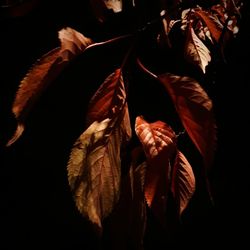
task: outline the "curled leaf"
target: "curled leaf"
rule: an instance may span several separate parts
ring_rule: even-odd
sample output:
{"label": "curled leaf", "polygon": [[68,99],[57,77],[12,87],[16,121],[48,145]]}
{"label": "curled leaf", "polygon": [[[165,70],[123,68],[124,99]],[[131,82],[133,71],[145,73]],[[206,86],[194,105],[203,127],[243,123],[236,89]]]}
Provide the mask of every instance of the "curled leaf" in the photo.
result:
{"label": "curled leaf", "polygon": [[22,134],[24,130],[24,125],[23,123],[19,121],[17,125],[17,127],[14,134],[10,140],[8,141],[6,145],[7,147],[10,146],[18,140],[18,139]]}
{"label": "curled leaf", "polygon": [[6,146],[9,146],[15,142],[21,135],[23,131],[20,127],[24,128],[24,124],[27,116],[34,105],[41,95],[46,89],[56,78],[63,70],[73,58],[82,53],[85,49],[92,41],[73,29],[68,27],[59,31],[59,37],[61,41],[61,46],[50,51],[44,55],[34,64],[26,75],[23,79],[20,84],[13,103],[12,110],[17,120],[19,126],[13,137],[9,141]]}
{"label": "curled leaf", "polygon": [[94,42],[89,38],[85,37],[84,35],[69,27],[66,27],[58,32],[59,38],[61,42],[61,46],[60,57],[61,57],[63,61],[68,61],[72,59],[77,55],[81,54],[85,49],[87,47]]}
{"label": "curled leaf", "polygon": [[177,203],[179,214],[180,216],[184,210],[187,206],[189,202],[195,191],[195,177],[191,166],[185,156],[179,150],[178,152],[175,161],[173,169],[173,175],[172,179],[171,190],[175,199]]}

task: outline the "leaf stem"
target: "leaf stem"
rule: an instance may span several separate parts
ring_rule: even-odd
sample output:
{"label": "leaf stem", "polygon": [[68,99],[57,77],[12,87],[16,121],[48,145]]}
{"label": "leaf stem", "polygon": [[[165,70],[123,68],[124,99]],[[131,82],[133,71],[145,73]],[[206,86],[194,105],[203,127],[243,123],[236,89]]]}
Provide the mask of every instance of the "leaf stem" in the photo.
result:
{"label": "leaf stem", "polygon": [[108,44],[121,40],[135,36],[132,34],[124,34],[126,35],[122,35],[108,40],[100,42],[97,42],[89,45],[85,50],[85,51],[91,48],[103,45]]}
{"label": "leaf stem", "polygon": [[153,77],[153,78],[158,79],[158,76],[145,67],[142,63],[139,58],[136,59],[137,63],[142,70],[146,73]]}

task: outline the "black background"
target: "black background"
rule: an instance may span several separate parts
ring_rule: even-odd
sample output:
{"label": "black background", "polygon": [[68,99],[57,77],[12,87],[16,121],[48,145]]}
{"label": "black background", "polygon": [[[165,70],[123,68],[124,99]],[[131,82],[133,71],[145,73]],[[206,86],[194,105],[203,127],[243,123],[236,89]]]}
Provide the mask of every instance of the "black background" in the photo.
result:
{"label": "black background", "polygon": [[[26,130],[18,142],[10,148],[4,148],[4,144],[15,128],[15,122],[11,113],[11,106],[18,84],[35,60],[52,48],[59,46],[57,31],[64,27],[69,26],[97,40],[124,33],[133,27],[133,23],[124,21],[125,16],[115,19],[119,24],[102,27],[97,23],[92,14],[87,2],[67,1],[63,3],[59,1],[44,2],[23,17],[1,17],[0,24],[1,55],[0,98],[1,157],[0,162],[1,204],[1,217],[0,249],[18,249],[23,247],[27,249],[98,249],[98,241],[90,225],[77,212],[68,186],[66,166],[71,146],[81,132],[84,125],[84,116],[87,103],[95,88],[104,76],[106,68],[113,69],[112,59],[120,59],[119,55],[112,55],[109,47],[93,52],[78,60],[66,70],[52,86],[42,96],[35,109],[28,118]],[[247,249],[249,245],[249,201],[250,195],[249,172],[249,79],[249,13],[246,3],[243,9],[239,35],[228,46],[226,50],[227,63],[217,64],[210,75],[213,84],[206,87],[213,100],[218,127],[218,147],[214,166],[210,176],[212,187],[214,192],[215,206],[212,207],[202,184],[203,180],[197,181],[198,189],[183,217],[182,222],[177,228],[162,230],[150,216],[145,238],[145,249],[180,249],[184,247],[196,249],[204,249],[214,247],[221,247],[225,248],[233,246],[237,249]],[[150,81],[146,82],[134,81],[131,89],[132,117],[141,113],[150,118],[160,118],[165,111],[164,104],[164,96],[156,96],[163,90]],[[182,148],[190,158],[199,158],[189,142],[184,141]],[[104,241],[105,249],[113,249],[109,236]],[[83,84],[86,79],[91,83],[87,86]],[[122,51],[122,47],[117,46],[116,50]],[[98,63],[95,62],[98,54]],[[151,104],[147,98],[151,98]]]}

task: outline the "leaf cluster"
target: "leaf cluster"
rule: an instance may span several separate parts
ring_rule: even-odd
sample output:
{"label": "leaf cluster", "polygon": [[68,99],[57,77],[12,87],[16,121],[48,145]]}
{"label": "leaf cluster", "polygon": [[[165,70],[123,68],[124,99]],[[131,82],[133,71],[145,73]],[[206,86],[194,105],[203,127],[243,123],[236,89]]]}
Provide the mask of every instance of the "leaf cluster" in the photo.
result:
{"label": "leaf cluster", "polygon": [[[93,224],[100,236],[103,231],[103,223],[114,211],[119,204],[127,205],[126,217],[127,228],[133,228],[133,232],[125,232],[138,249],[142,249],[147,215],[146,209],[150,209],[157,220],[164,225],[166,218],[166,211],[170,196],[174,197],[176,212],[180,217],[195,193],[195,174],[189,160],[180,149],[179,140],[183,132],[191,141],[203,160],[200,166],[207,182],[207,189],[212,199],[207,174],[212,165],[216,148],[216,122],[213,110],[213,103],[200,80],[208,74],[207,69],[215,57],[225,60],[224,46],[238,33],[241,2],[231,0],[213,1],[209,4],[202,5],[202,1],[157,1],[156,8],[158,14],[145,23],[145,15],[148,11],[147,4],[142,1],[127,1],[91,0],[90,5],[97,20],[102,25],[109,21],[109,17],[127,13],[136,18],[136,23],[130,33],[114,37],[104,41],[95,41],[95,38],[89,38],[69,27],[60,30],[58,34],[61,45],[50,51],[38,60],[23,79],[16,94],[12,109],[18,124],[15,135],[9,140],[7,146],[12,145],[23,133],[29,112],[36,107],[36,102],[44,91],[49,91],[49,87],[60,74],[76,60],[84,59],[84,55],[107,47],[113,53],[119,53],[119,58],[105,75],[89,102],[85,119],[85,127],[72,147],[67,166],[69,184],[77,207],[81,214]],[[166,97],[166,105],[173,109],[180,124],[178,128],[169,124],[175,124],[170,115],[161,119],[156,115],[148,118],[134,111],[139,110],[136,106],[151,105],[138,102],[130,103],[135,84],[147,78],[155,88],[160,86]],[[147,101],[152,104],[158,97],[152,94]],[[140,96],[145,93],[140,88]],[[104,58],[105,61],[109,64],[109,58]],[[93,60],[100,60],[97,55]],[[121,51],[116,50],[122,47]]]}

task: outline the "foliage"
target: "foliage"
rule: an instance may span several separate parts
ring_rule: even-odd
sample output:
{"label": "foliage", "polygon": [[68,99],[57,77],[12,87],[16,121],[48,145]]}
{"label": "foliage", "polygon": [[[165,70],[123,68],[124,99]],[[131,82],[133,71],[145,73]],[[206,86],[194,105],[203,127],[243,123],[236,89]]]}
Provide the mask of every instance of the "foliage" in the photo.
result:
{"label": "foliage", "polygon": [[[208,177],[208,172],[212,166],[216,148],[216,121],[213,109],[213,103],[202,80],[209,76],[211,67],[216,66],[215,58],[220,61],[225,60],[225,49],[227,44],[238,32],[238,21],[240,14],[241,1],[226,0],[205,2],[188,0],[158,1],[151,4],[157,14],[147,15],[149,6],[143,1],[122,1],[90,0],[90,5],[97,21],[104,25],[111,19],[124,13],[133,17],[128,26],[132,27],[128,34],[121,34],[104,41],[95,41],[95,37],[89,38],[69,27],[58,32],[61,46],[47,53],[35,63],[22,81],[16,95],[12,110],[18,123],[15,135],[9,141],[7,146],[11,145],[22,135],[30,110],[35,109],[36,102],[45,90],[49,91],[49,86],[67,67],[84,54],[108,46],[112,53],[120,53],[121,60],[117,60],[111,70],[107,72],[89,102],[83,131],[72,147],[67,167],[69,184],[77,207],[82,215],[91,222],[100,236],[105,229],[104,220],[113,216],[113,211],[122,204],[128,207],[126,214],[128,228],[132,226],[135,233],[126,236],[135,249],[142,249],[148,208],[162,225],[166,226],[167,207],[173,195],[175,203],[176,213],[181,216],[195,193],[195,173],[188,158],[184,154],[180,148],[179,138],[185,135],[190,139],[203,159],[200,164],[211,200],[212,198]],[[165,103],[175,108],[176,116],[167,116],[160,120],[157,116],[148,118],[129,111],[136,107],[129,105],[133,89],[130,85],[146,78],[156,84],[161,84],[169,100]],[[151,95],[150,103],[159,97]],[[117,52],[117,44],[123,48]],[[144,105],[134,101],[133,105]],[[143,88],[139,92],[143,96]],[[110,58],[105,58],[108,64]],[[158,56],[158,61],[153,59]],[[94,60],[100,60],[97,56]]]}

